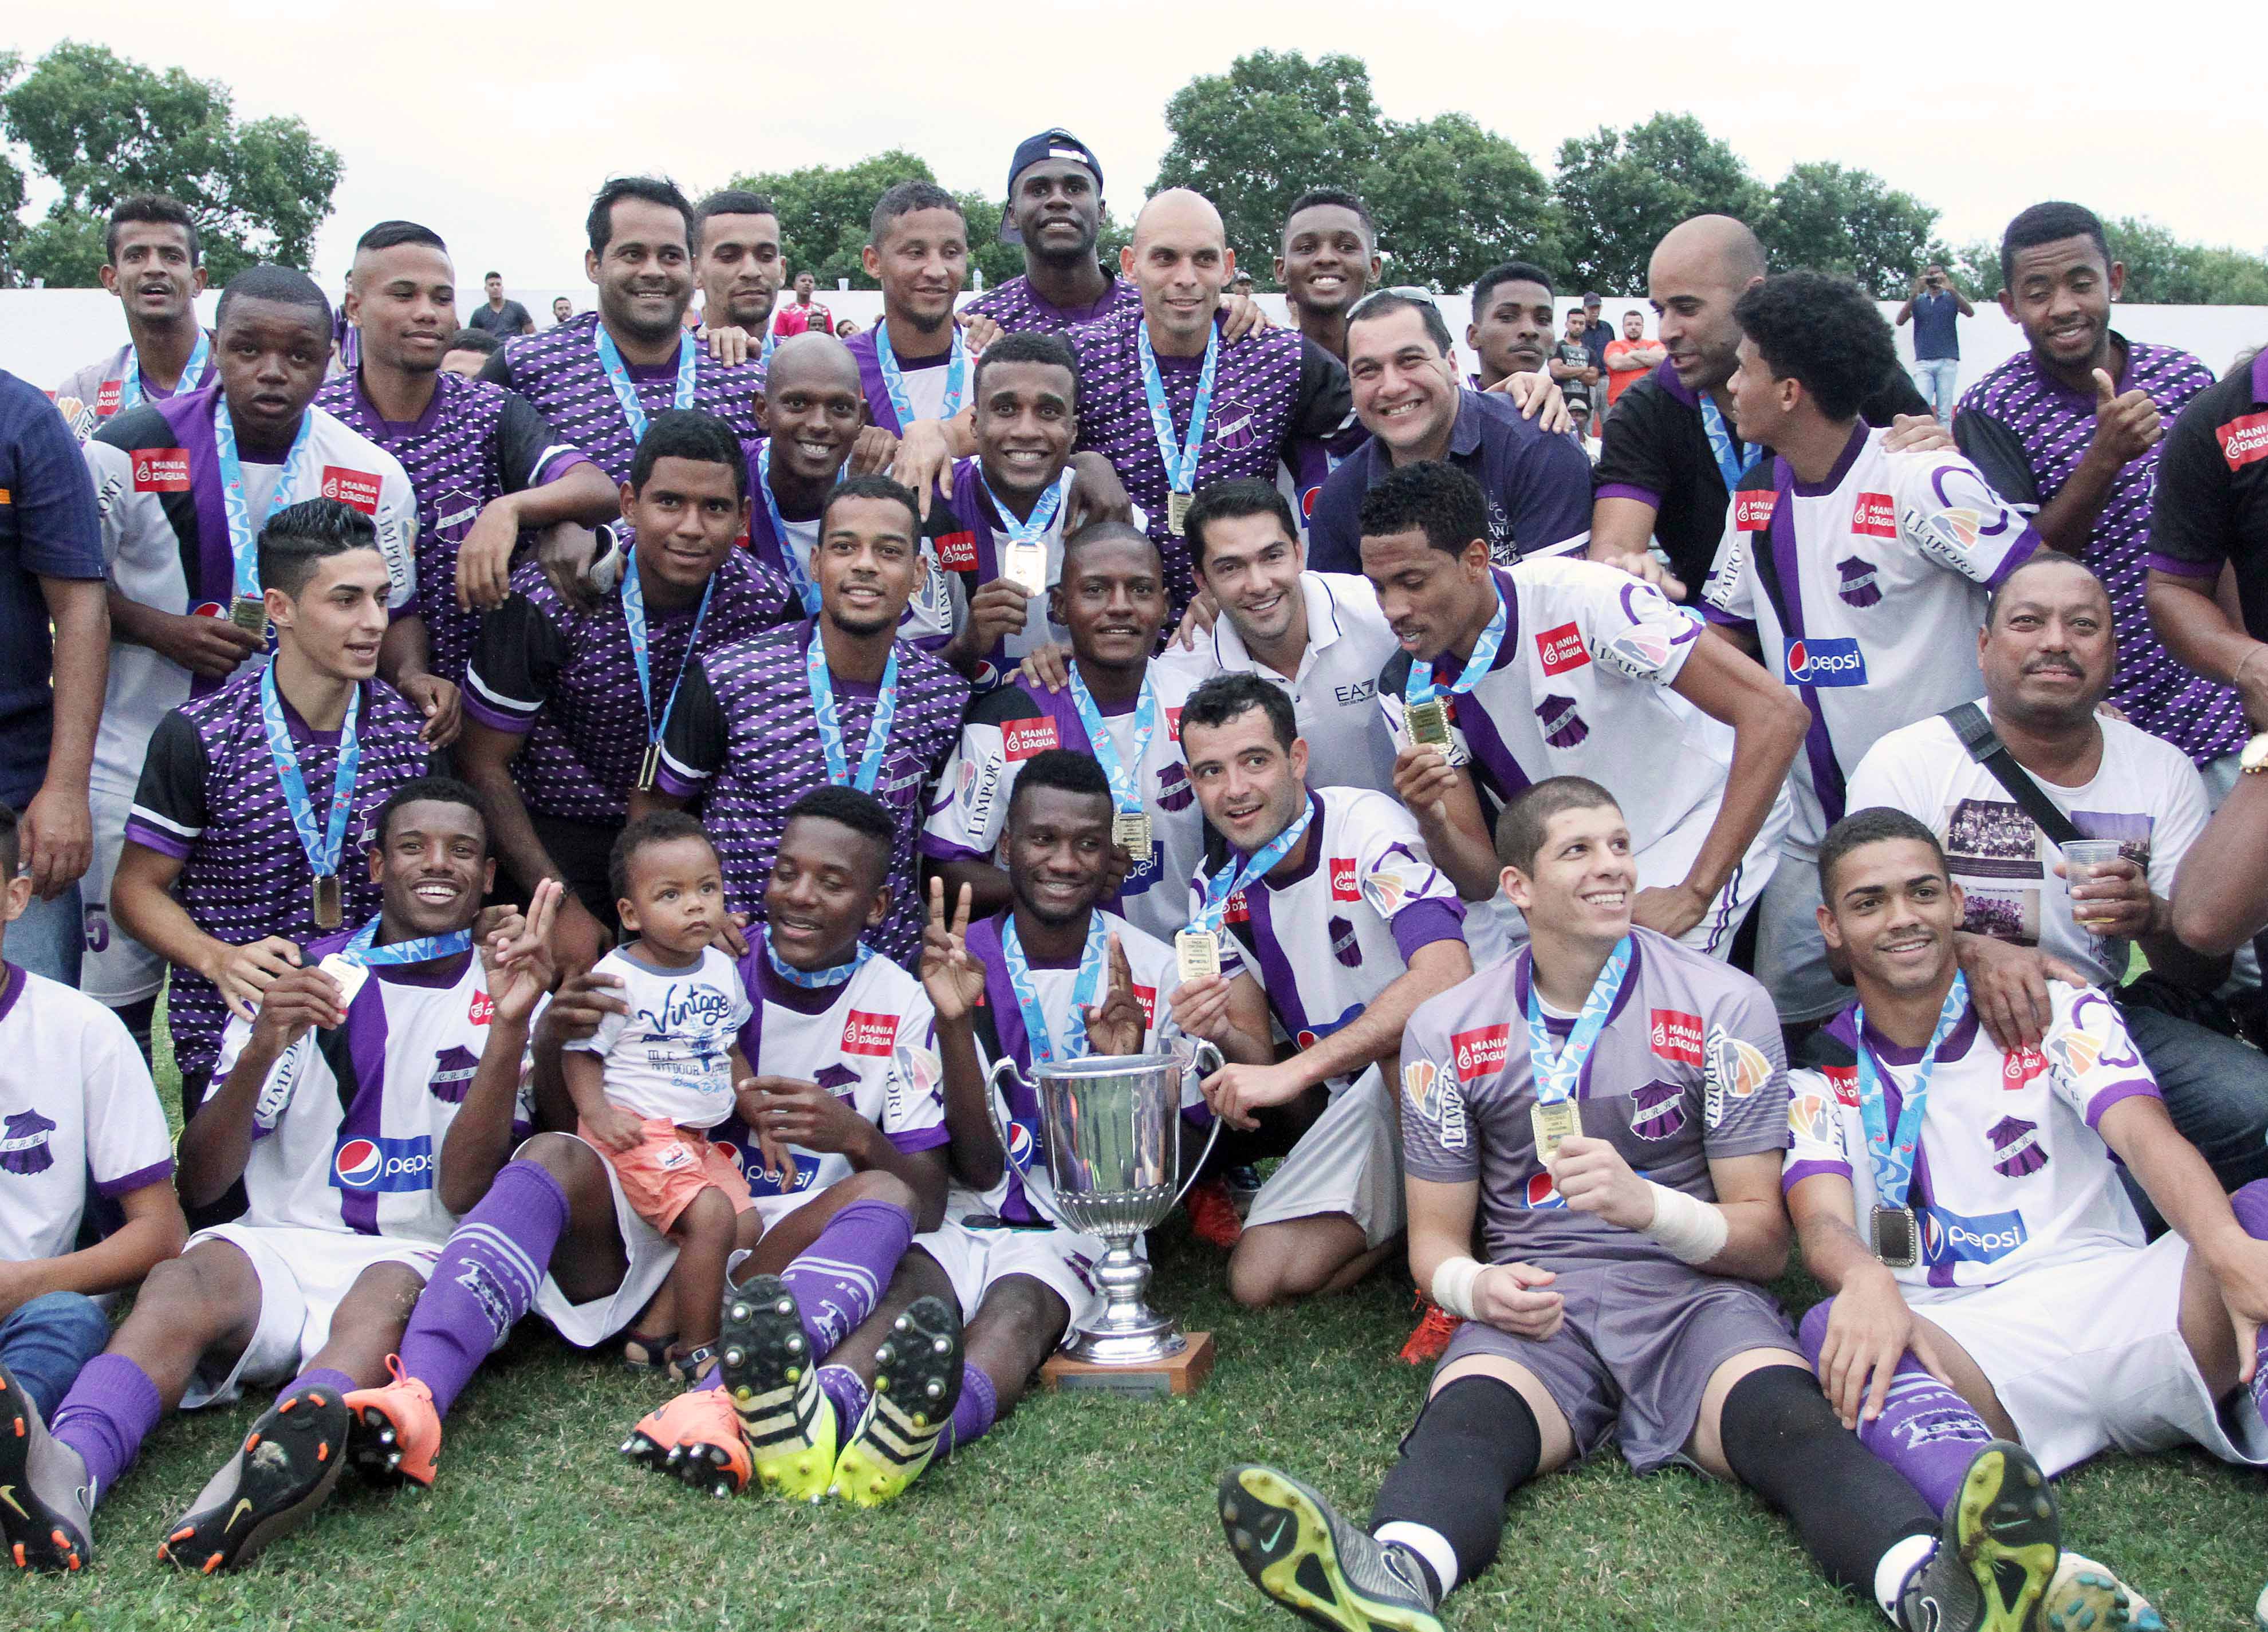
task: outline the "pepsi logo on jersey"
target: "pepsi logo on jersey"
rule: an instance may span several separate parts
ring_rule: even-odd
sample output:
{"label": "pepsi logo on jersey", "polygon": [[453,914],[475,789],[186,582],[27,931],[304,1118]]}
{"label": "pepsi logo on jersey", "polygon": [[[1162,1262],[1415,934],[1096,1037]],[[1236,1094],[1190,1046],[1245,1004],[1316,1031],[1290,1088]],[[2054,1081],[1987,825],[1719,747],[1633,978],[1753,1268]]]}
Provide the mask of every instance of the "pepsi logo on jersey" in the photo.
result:
{"label": "pepsi logo on jersey", "polygon": [[431,1189],[434,1163],[430,1136],[422,1135],[408,1139],[352,1137],[343,1139],[335,1150],[331,1185],[335,1187],[358,1192],[404,1193]]}

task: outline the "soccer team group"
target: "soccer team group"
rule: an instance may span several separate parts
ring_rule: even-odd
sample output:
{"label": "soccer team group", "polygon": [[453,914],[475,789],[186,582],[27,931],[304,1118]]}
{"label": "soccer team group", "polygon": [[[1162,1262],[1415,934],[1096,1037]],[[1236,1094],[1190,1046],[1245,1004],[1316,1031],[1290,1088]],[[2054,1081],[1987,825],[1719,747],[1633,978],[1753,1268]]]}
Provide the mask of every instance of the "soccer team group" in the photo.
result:
{"label": "soccer team group", "polygon": [[[1666,359],[1613,406],[1594,470],[1544,365],[1558,334],[1549,276],[1513,261],[1475,290],[1469,379],[1428,296],[1384,288],[1369,211],[1333,188],[1294,203],[1278,246],[1290,326],[1235,295],[1220,217],[1193,192],[1151,197],[1116,268],[1097,263],[1102,165],[1060,129],[1017,149],[1006,194],[1027,274],[962,307],[968,229],[949,194],[914,181],[880,197],[865,254],[885,312],[868,332],[777,334],[780,224],[762,196],[611,180],[587,220],[595,308],[453,371],[456,275],[438,236],[392,220],[360,238],[342,313],[298,271],[245,270],[201,329],[198,233],[170,199],[121,203],[107,246],[130,342],[36,404],[0,504],[0,534],[42,578],[99,585],[107,643],[58,612],[50,781],[0,837],[15,937],[73,882],[55,777],[88,783],[78,988],[9,965],[0,991],[0,1538],[20,1569],[87,1566],[100,1506],[169,1410],[281,1391],[160,1540],[184,1570],[237,1566],[310,1519],[342,1475],[431,1484],[451,1405],[528,1314],[681,1388],[628,1430],[629,1459],[709,1492],[881,1503],[987,1433],[1099,1299],[1100,1241],[1060,1217],[1037,1099],[987,1069],[1213,1045],[1226,1063],[1184,1077],[1183,1118],[1224,1127],[1187,1206],[1245,1305],[1328,1296],[1403,1254],[1426,1307],[1404,1355],[1438,1369],[1366,1525],[1271,1465],[1230,1467],[1216,1497],[1229,1549],[1262,1592],[1319,1627],[1415,1630],[1496,1556],[1509,1493],[1616,1438],[1628,1463],[1740,1479],[1784,1513],[1823,1573],[1913,1632],[2158,1626],[2142,1595],[2063,1544],[2051,1478],[2110,1445],[2268,1465],[2268,1058],[2235,1038],[2268,895],[2268,737],[2246,744],[2246,676],[2268,624],[2240,545],[2268,523],[2268,361],[2230,377],[2110,328],[2121,273],[2085,209],[2027,209],[2000,250],[2026,350],[1970,390],[1949,432],[1922,410],[1874,301],[1847,283],[1769,268],[1747,226],[1705,216],[1665,235],[1648,271]],[[146,1064],[160,988],[186,1121],[176,1144]],[[1793,1323],[1766,1291],[1794,1246],[1830,1298]],[[119,1325],[88,1297],[136,1288]]]}

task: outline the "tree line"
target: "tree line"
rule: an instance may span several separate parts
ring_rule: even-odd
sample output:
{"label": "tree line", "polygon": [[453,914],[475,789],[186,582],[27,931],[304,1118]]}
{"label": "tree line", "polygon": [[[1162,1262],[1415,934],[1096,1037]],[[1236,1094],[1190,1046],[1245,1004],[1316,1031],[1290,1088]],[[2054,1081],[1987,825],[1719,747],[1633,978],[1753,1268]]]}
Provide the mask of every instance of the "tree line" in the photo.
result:
{"label": "tree line", "polygon": [[[1459,112],[1403,122],[1380,108],[1362,60],[1263,49],[1187,83],[1166,105],[1170,141],[1153,185],[1194,187],[1219,205],[1241,265],[1265,290],[1287,206],[1311,186],[1336,185],[1362,195],[1378,219],[1388,282],[1462,290],[1489,266],[1514,258],[1543,264],[1567,291],[1640,296],[1651,247],[1671,224],[1698,212],[1733,214],[1756,226],[1776,265],[1840,272],[1883,298],[1902,298],[1926,263],[1942,262],[1972,298],[1995,296],[2002,284],[1993,242],[1944,243],[1937,210],[1868,171],[1827,161],[1799,163],[1769,186],[1692,114],[1667,113],[1562,141],[1549,180],[1521,148]],[[100,47],[65,41],[26,70],[15,53],[0,58],[0,284],[97,285],[106,215],[121,196],[151,189],[180,197],[199,219],[215,283],[257,259],[306,266],[343,168],[340,156],[297,118],[239,121],[228,85],[129,62]],[[860,262],[873,202],[895,181],[937,178],[921,156],[894,149],[851,163],[737,175],[730,182],[769,194],[778,206],[786,254],[824,287],[873,287]],[[2140,303],[2268,304],[2268,260],[2235,248],[2193,243],[2144,219],[2105,218],[2112,254],[2128,266],[2124,298]],[[1021,251],[997,239],[1004,202],[983,193],[956,192],[969,218],[971,258],[989,287],[1021,270]],[[35,222],[23,217],[30,174],[53,182],[60,195]],[[1128,228],[1106,214],[1102,248],[1113,259]]]}

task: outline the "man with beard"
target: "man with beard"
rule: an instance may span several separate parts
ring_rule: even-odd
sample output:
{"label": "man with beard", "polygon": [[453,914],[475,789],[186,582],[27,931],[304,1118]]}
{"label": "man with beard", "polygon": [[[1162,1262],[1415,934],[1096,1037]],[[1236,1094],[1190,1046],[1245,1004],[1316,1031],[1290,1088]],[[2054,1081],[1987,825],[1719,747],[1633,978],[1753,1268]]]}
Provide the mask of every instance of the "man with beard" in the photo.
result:
{"label": "man with beard", "polygon": [[717,349],[726,328],[740,331],[735,347],[743,357],[750,343],[758,347],[757,364],[769,364],[777,342],[770,321],[785,269],[776,207],[766,196],[742,189],[728,188],[710,195],[698,204],[694,216],[695,276],[703,295],[701,339]]}
{"label": "man with beard", "polygon": [[195,298],[208,286],[198,229],[185,206],[163,195],[141,194],[122,200],[112,210],[106,231],[106,261],[99,273],[104,287],[119,298],[126,312],[130,340],[122,349],[71,374],[53,393],[56,406],[82,443],[113,415],[142,404],[201,389],[211,382],[216,365],[210,340],[197,319]]}
{"label": "man with beard", "polygon": [[517,301],[506,298],[502,275],[491,270],[483,280],[485,303],[476,307],[467,320],[468,325],[499,338],[534,334],[534,323],[526,307]]}

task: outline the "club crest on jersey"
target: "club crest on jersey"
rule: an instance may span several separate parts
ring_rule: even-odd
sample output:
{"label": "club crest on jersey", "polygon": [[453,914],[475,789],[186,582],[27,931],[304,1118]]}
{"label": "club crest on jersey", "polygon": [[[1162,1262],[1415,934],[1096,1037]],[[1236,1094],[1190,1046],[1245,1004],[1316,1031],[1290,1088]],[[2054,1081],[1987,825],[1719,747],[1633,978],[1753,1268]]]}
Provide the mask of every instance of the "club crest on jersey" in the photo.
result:
{"label": "club crest on jersey", "polygon": [[1631,1130],[1649,1142],[1667,1139],[1681,1132],[1686,1125],[1685,1088],[1682,1084],[1655,1079],[1637,1091],[1632,1096]]}
{"label": "club crest on jersey", "polygon": [[1556,1182],[1548,1170],[1541,1170],[1530,1175],[1526,1183],[1522,1204],[1526,1210],[1566,1210],[1567,1204],[1557,1188]]}
{"label": "club crest on jersey", "polygon": [[1333,856],[1329,861],[1329,885],[1330,899],[1335,901],[1352,902],[1360,899],[1360,889],[1357,873],[1357,863],[1354,858]]}
{"label": "club crest on jersey", "polygon": [[1500,1022],[1454,1033],[1452,1038],[1457,1080],[1461,1083],[1472,1083],[1493,1076],[1503,1070],[1509,1053],[1510,1023]]}
{"label": "club crest on jersey", "polygon": [[377,474],[335,466],[325,466],[320,488],[321,496],[340,501],[368,515],[375,515],[379,507],[381,488],[380,479]]}
{"label": "club crest on jersey", "polygon": [[1462,1092],[1454,1071],[1443,1064],[1420,1059],[1403,1067],[1403,1091],[1414,1110],[1435,1128],[1444,1149],[1462,1150],[1468,1146],[1469,1136]]}
{"label": "club crest on jersey", "polygon": [[1578,625],[1571,621],[1536,634],[1535,640],[1543,669],[1548,676],[1588,665],[1590,658]]}
{"label": "club crest on jersey", "polygon": [[853,1095],[861,1080],[858,1074],[838,1062],[831,1062],[814,1074],[814,1081],[817,1086],[839,1099],[849,1099]]}
{"label": "club crest on jersey", "polygon": [[1837,593],[1846,604],[1861,608],[1873,606],[1881,601],[1882,594],[1877,582],[1877,573],[1874,564],[1860,557],[1851,556],[1837,563],[1840,579]]}
{"label": "club crest on jersey", "polygon": [[1791,636],[1785,641],[1785,674],[1788,683],[1824,687],[1861,687],[1867,683],[1864,655],[1856,638],[1842,637],[1807,639]]}
{"label": "club crest on jersey", "polygon": [[444,539],[452,543],[461,543],[465,533],[478,518],[482,506],[474,496],[459,488],[451,487],[441,489],[436,498],[434,530]]}
{"label": "club crest on jersey", "polygon": [[2244,415],[2219,428],[2216,434],[2229,469],[2234,472],[2249,464],[2268,457],[2268,412]]}
{"label": "club crest on jersey", "polygon": [[1769,1058],[1760,1049],[1719,1026],[1711,1029],[1705,1051],[1706,1111],[1707,1125],[1712,1131],[1721,1126],[1732,1103],[1749,1099],[1769,1082],[1773,1070]]}
{"label": "club crest on jersey", "polygon": [[1049,717],[1007,722],[1003,728],[1003,753],[1009,762],[1021,761],[1046,750],[1054,749],[1060,745],[1056,722]]}
{"label": "club crest on jersey", "polygon": [[1235,418],[1217,423],[1213,433],[1213,441],[1225,451],[1242,451],[1255,445],[1256,435],[1252,415],[1247,413]]}
{"label": "club crest on jersey", "polygon": [[939,537],[933,541],[938,561],[944,570],[954,572],[973,572],[980,570],[976,540],[973,532],[965,529]]}
{"label": "club crest on jersey", "polygon": [[1858,534],[1889,539],[1896,536],[1896,514],[1894,501],[1889,494],[1861,491],[1855,498],[1851,526],[1852,532]]}
{"label": "club crest on jersey", "polygon": [[[1186,768],[1181,761],[1176,761],[1161,767],[1158,774],[1158,789],[1154,802],[1165,812],[1178,812],[1189,809],[1195,801],[1194,786],[1189,782]],[[1168,710],[1169,717],[1177,716],[1179,710]]]}
{"label": "club crest on jersey", "polygon": [[464,1048],[454,1045],[437,1052],[428,1084],[429,1092],[437,1101],[450,1105],[460,1105],[466,1098],[479,1064],[478,1057]]}
{"label": "club crest on jersey", "polygon": [[0,1171],[28,1175],[44,1172],[53,1165],[50,1136],[58,1125],[33,1109],[8,1115],[0,1129]]}
{"label": "club crest on jersey", "polygon": [[132,477],[136,492],[188,492],[191,486],[189,457],[185,448],[136,449],[132,455]]}
{"label": "club crest on jersey", "polygon": [[1705,1026],[1699,1015],[1673,1010],[1655,1009],[1650,1011],[1650,1045],[1652,1052],[1660,1057],[1699,1067],[1704,1063]]}
{"label": "club crest on jersey", "polygon": [[1359,967],[1362,961],[1362,952],[1355,928],[1350,919],[1334,915],[1328,922],[1327,933],[1332,952],[1336,959],[1344,967]]}
{"label": "club crest on jersey", "polygon": [[897,1023],[896,1016],[862,1011],[853,1009],[848,1014],[840,1039],[840,1048],[845,1054],[880,1057],[889,1057],[895,1048]]}
{"label": "club crest on jersey", "polygon": [[2039,1050],[2027,1047],[2015,1049],[2006,1055],[2001,1070],[2002,1087],[2012,1092],[2022,1089],[2048,1069],[2048,1062]]}
{"label": "club crest on jersey", "polygon": [[1777,503],[1777,491],[1770,489],[1743,489],[1735,495],[1734,504],[1735,529],[1742,532],[1762,532],[1769,529]]}
{"label": "club crest on jersey", "polygon": [[1557,748],[1572,749],[1580,745],[1589,736],[1589,728],[1580,717],[1574,699],[1555,694],[1548,695],[1536,706],[1539,725],[1547,742]]}
{"label": "club crest on jersey", "polygon": [[434,1163],[430,1136],[421,1135],[409,1139],[350,1137],[342,1140],[335,1149],[331,1187],[359,1193],[409,1193],[431,1189]]}
{"label": "club crest on jersey", "polygon": [[1940,1206],[1926,1206],[1921,1213],[1923,1261],[1934,1268],[1962,1261],[1992,1263],[2010,1254],[2024,1246],[2029,1236],[2021,1214],[2014,1210],[1971,1217],[1959,1214]]}
{"label": "club crest on jersey", "polygon": [[2036,1172],[2046,1165],[2049,1158],[2041,1143],[2039,1128],[2032,1121],[2007,1115],[1998,1121],[1985,1133],[1993,1150],[1992,1164],[1996,1171],[2007,1177],[2017,1178]]}

